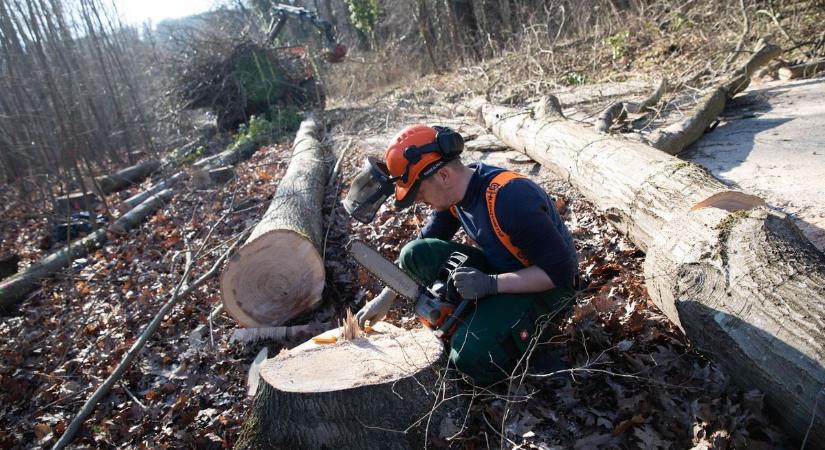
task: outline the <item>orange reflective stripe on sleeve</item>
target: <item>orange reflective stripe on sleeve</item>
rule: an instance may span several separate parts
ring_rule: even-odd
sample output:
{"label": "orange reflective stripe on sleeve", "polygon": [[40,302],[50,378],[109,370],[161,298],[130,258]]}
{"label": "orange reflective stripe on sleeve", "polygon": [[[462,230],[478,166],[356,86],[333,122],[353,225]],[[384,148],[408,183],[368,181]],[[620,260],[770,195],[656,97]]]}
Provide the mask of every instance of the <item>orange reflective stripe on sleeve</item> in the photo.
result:
{"label": "orange reflective stripe on sleeve", "polygon": [[485,197],[490,220],[494,232],[504,247],[527,268],[532,265],[528,259],[521,250],[514,246],[508,234],[503,231],[500,226],[495,215],[495,208],[496,200],[499,189],[512,180],[518,178],[527,178],[515,172],[506,171],[495,176],[489,185],[486,192]]}

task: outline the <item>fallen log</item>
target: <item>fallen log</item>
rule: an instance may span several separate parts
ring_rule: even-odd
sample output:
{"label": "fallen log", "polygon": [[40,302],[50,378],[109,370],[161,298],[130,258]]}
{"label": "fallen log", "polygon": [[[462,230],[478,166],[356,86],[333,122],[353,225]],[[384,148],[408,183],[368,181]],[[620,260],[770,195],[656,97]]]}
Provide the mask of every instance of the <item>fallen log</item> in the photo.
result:
{"label": "fallen log", "polygon": [[124,234],[141,222],[145,217],[158,208],[169,201],[172,196],[173,189],[167,189],[149,197],[133,209],[125,213],[109,226],[108,230],[117,234]]}
{"label": "fallen log", "polygon": [[160,168],[161,164],[161,160],[151,160],[123,169],[111,175],[99,176],[94,179],[96,187],[102,195],[106,195],[110,193],[122,190],[138,182]]}
{"label": "fallen log", "polygon": [[743,388],[760,388],[779,422],[797,443],[810,433],[808,448],[825,448],[825,398],[818,398],[825,382],[825,256],[810,243],[784,214],[757,204],[752,196],[732,192],[704,169],[643,144],[607,137],[562,118],[560,114],[534,117],[512,109],[487,104],[482,107],[483,121],[506,145],[520,151],[570,181],[614,225],[647,253],[644,270],[648,291],[654,303]]}
{"label": "fallen log", "polygon": [[781,53],[781,47],[759,41],[753,55],[746,64],[737,70],[729,79],[706,92],[688,116],[684,119],[652,133],[648,139],[650,145],[669,154],[674,155],[681,153],[686,147],[701,137],[722,112],[728,100],[746,89],[750,82],[750,78],[756,71],[765,66],[774,58]]}
{"label": "fallen log", "polygon": [[[264,362],[261,367],[258,388],[252,409],[242,428],[235,449],[287,448],[291,449],[352,448],[412,449],[427,448],[427,428],[431,434],[437,430],[446,413],[455,404],[439,403],[451,390],[449,386],[440,383],[438,372],[433,366],[439,361],[443,352],[442,343],[429,330],[421,329],[408,331],[380,321],[375,326],[375,332],[349,341],[339,339],[336,343],[317,344],[311,340]],[[323,333],[320,337],[340,336],[341,328]]]}
{"label": "fallen log", "polygon": [[322,243],[322,207],[325,186],[335,159],[321,144],[318,136],[322,131],[322,123],[310,114],[302,123],[294,141],[292,158],[267,211],[246,242],[230,260],[221,278],[221,292],[226,311],[241,325],[247,327],[262,327],[282,325],[288,320],[315,307],[319,303],[324,285],[325,273],[320,247]]}
{"label": "fallen log", "polygon": [[778,70],[779,79],[788,80],[799,78],[805,78],[812,77],[818,73],[825,70],[825,60],[819,60],[787,67],[783,67]]}
{"label": "fallen log", "polygon": [[184,172],[177,172],[171,176],[157,183],[145,191],[139,193],[125,200],[123,203],[130,207],[134,207],[143,202],[150,197],[173,186],[179,181],[184,178],[185,174]]}
{"label": "fallen log", "polygon": [[[0,282],[0,310],[6,310],[23,300],[25,295],[32,291],[39,283],[43,279],[68,266],[72,261],[85,255],[93,248],[106,241],[106,228],[101,228],[85,237],[74,241],[65,247],[47,256],[31,266],[26,270]],[[145,201],[116,220],[110,227],[123,232],[131,228],[144,219],[156,209],[170,196],[172,191],[168,190]]]}

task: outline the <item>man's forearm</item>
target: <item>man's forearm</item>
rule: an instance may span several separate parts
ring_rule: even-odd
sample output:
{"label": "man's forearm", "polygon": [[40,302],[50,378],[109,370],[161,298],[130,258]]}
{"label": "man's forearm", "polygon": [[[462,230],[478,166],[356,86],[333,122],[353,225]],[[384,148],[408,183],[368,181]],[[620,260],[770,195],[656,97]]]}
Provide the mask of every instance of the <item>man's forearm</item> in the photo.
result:
{"label": "man's forearm", "polygon": [[497,275],[498,293],[529,293],[540,292],[555,288],[555,285],[550,277],[539,266],[531,266],[515,272],[505,273]]}

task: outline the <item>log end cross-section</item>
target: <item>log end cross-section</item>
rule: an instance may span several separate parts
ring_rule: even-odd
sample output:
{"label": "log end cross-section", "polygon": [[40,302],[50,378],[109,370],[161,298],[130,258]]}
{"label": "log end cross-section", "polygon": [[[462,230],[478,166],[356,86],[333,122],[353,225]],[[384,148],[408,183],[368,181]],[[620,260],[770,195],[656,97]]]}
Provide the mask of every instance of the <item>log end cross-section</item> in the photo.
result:
{"label": "log end cross-section", "polygon": [[324,125],[311,113],[302,123],[296,135],[288,170],[279,182],[278,189],[261,221],[256,225],[247,241],[229,261],[221,279],[221,291],[225,308],[241,325],[248,327],[265,327],[281,325],[304,312],[311,310],[320,303],[325,276],[322,254],[322,208],[325,188],[335,158],[319,141]]}
{"label": "log end cross-section", "polygon": [[[350,341],[339,339],[336,343],[320,344],[309,341],[264,362],[261,368],[261,378],[253,407],[236,444],[236,449],[279,448],[300,449],[372,448],[393,449],[425,448],[432,444],[427,435],[432,435],[448,414],[458,414],[462,411],[454,397],[454,386],[440,377],[434,365],[443,358],[443,344],[428,329],[406,330],[381,322],[375,326],[375,332]],[[320,335],[325,337],[341,335],[339,328]],[[448,395],[454,400],[445,401]]]}
{"label": "log end cross-section", "polygon": [[221,279],[221,287],[225,309],[240,324],[249,328],[281,324],[284,317],[293,317],[313,307],[319,301],[324,285],[324,268],[321,256],[314,245],[302,235],[290,230],[273,230],[248,242],[232,257]]}

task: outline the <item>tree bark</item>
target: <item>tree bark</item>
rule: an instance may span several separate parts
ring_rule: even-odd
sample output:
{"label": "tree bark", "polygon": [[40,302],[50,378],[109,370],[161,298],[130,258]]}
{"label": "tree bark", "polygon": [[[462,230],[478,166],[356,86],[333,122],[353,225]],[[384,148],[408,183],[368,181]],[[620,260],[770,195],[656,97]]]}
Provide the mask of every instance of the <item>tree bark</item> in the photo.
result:
{"label": "tree bark", "polygon": [[747,63],[735,72],[731,78],[708,91],[698,103],[690,115],[683,120],[657,131],[650,136],[649,144],[654,147],[672,155],[679,154],[689,145],[701,137],[722,112],[728,100],[746,89],[750,82],[750,78],[755,71],[764,66],[781,53],[781,48],[772,44],[767,44],[760,41],[756,48],[755,53]]}
{"label": "tree bark", "polygon": [[95,181],[101,192],[104,195],[124,189],[139,181],[159,169],[161,165],[161,161],[157,160],[152,160],[123,169],[114,174],[110,175],[96,177]]}
{"label": "tree bark", "polygon": [[108,230],[117,234],[124,234],[137,225],[152,212],[168,202],[173,193],[173,189],[167,189],[150,196],[133,209],[125,213],[109,226]]}
{"label": "tree bark", "polygon": [[226,310],[241,326],[252,327],[277,326],[300,314],[313,308],[319,303],[324,285],[325,273],[320,248],[322,244],[322,206],[325,186],[335,157],[319,143],[319,136],[322,132],[322,123],[311,114],[302,123],[294,142],[293,153],[289,166],[267,211],[246,242],[230,260],[221,278],[221,292]]}
{"label": "tree bark", "polygon": [[819,449],[825,444],[825,399],[816,400],[825,382],[825,256],[806,240],[786,216],[763,206],[747,210],[755,204],[751,195],[725,192],[729,189],[701,168],[642,144],[609,138],[556,116],[534,118],[525,113],[487,104],[482,109],[484,121],[502,141],[566,178],[618,228],[647,253],[644,270],[651,299],[698,347],[711,355],[743,388],[759,387],[790,437],[801,442],[811,426],[808,443]]}
{"label": "tree bark", "polygon": [[820,71],[825,71],[825,59],[788,67],[783,67],[779,69],[778,74],[780,79],[785,80],[789,80],[799,78],[803,78],[812,77]]}
{"label": "tree bark", "polygon": [[145,191],[139,193],[125,200],[124,203],[128,206],[133,208],[143,202],[150,197],[173,186],[185,176],[185,172],[177,172],[168,178],[164,179]]}
{"label": "tree bark", "polygon": [[[94,247],[106,241],[106,229],[101,228],[86,237],[74,241],[65,247],[47,256],[31,266],[26,270],[11,277],[0,283],[0,310],[5,310],[22,301],[25,295],[32,291],[41,280],[50,276],[69,265],[74,260],[87,254]],[[148,200],[126,213],[109,227],[124,232],[133,227],[149,215],[171,196],[172,190],[167,190]]]}
{"label": "tree bark", "polygon": [[[316,344],[311,340],[264,362],[261,367],[261,379],[252,409],[234,449],[290,449],[353,448],[412,449],[425,448],[428,441],[426,430],[437,431],[447,409],[457,410],[452,402],[440,403],[452,391],[450,384],[441,384],[433,365],[441,360],[444,345],[427,329],[408,331],[380,321],[370,335],[328,344]],[[340,328],[325,333],[320,336],[340,336]]]}

